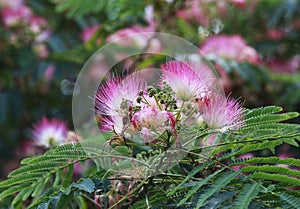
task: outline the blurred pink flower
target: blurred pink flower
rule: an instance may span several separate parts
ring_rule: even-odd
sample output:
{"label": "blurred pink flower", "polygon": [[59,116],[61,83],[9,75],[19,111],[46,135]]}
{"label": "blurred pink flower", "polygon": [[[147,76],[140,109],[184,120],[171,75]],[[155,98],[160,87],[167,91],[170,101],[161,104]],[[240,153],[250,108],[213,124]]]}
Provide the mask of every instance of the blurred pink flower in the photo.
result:
{"label": "blurred pink flower", "polygon": [[88,27],[83,30],[80,35],[80,37],[83,42],[87,42],[88,41],[92,38],[95,33],[100,27],[99,25],[95,25]]}
{"label": "blurred pink flower", "polygon": [[229,130],[234,130],[238,129],[244,125],[245,123],[243,116],[243,109],[240,104],[236,101],[228,98],[221,94],[211,94],[198,100],[198,104],[199,110],[202,115],[202,118],[207,125],[211,128],[221,132],[225,132]]}
{"label": "blurred pink flower", "polygon": [[286,33],[285,31],[281,29],[272,28],[268,30],[267,33],[267,38],[273,40],[278,40],[282,39],[285,35]]}
{"label": "blurred pink flower", "polygon": [[298,72],[300,67],[300,55],[295,55],[295,56],[290,59],[291,60],[286,61],[275,59],[268,62],[267,63],[268,68],[273,72],[278,73],[294,74]]}
{"label": "blurred pink flower", "polygon": [[254,64],[258,64],[259,61],[258,54],[255,49],[247,45],[245,41],[241,36],[237,35],[216,35],[218,36],[213,36],[208,38],[202,45],[200,48],[200,52],[205,55],[210,56],[222,57],[223,58],[237,60],[235,61],[241,62],[245,61]]}
{"label": "blurred pink flower", "polygon": [[67,125],[65,122],[58,119],[48,119],[45,117],[43,117],[42,120],[35,124],[34,124],[32,132],[33,133],[34,141],[35,145],[40,146],[45,148],[49,148],[53,146],[58,146],[65,143],[65,140],[67,136],[68,128],[67,130]]}
{"label": "blurred pink flower", "polygon": [[171,61],[167,63],[162,65],[161,64],[162,74],[162,81],[167,83],[172,89],[175,93],[178,98],[183,101],[193,101],[204,96],[208,92],[210,83],[213,81],[209,80],[206,80],[202,73],[198,72],[191,68],[191,67],[188,63],[184,63],[177,61]]}
{"label": "blurred pink flower", "polygon": [[127,77],[121,81],[121,78],[117,77],[107,81],[99,88],[95,96],[95,108],[97,113],[102,119],[102,124],[100,124],[101,130],[113,130],[119,134],[122,132],[126,125],[123,120],[125,120],[132,105],[137,100],[138,94],[140,90],[145,90],[146,84],[144,80],[143,80],[135,74]]}
{"label": "blurred pink flower", "polygon": [[34,16],[30,18],[29,25],[29,29],[32,34],[33,32],[34,38],[36,42],[42,42],[46,41],[49,37],[50,35],[50,31],[48,27],[48,23],[47,22],[43,17]]}
{"label": "blurred pink flower", "polygon": [[[161,49],[161,45],[159,41],[153,37],[151,36],[154,34],[150,34],[146,32],[154,32],[156,28],[156,23],[152,21],[148,23],[148,26],[142,26],[134,25],[128,28],[126,28],[122,29],[111,35],[107,37],[106,41],[108,42],[112,42],[114,41],[118,44],[125,46],[135,46],[141,48],[148,46],[148,49],[152,52],[160,53]],[[128,36],[132,36],[125,39],[121,39]]]}
{"label": "blurred pink flower", "polygon": [[6,7],[13,8],[17,8],[23,5],[23,0],[0,0],[0,7]]}
{"label": "blurred pink flower", "polygon": [[143,108],[135,113],[132,118],[132,122],[134,127],[141,135],[141,136],[145,142],[149,142],[154,140],[157,138],[167,130],[173,131],[175,127],[175,120],[173,115],[167,111],[161,110],[157,107],[153,105],[154,106],[148,106]]}
{"label": "blurred pink flower", "polygon": [[54,71],[55,69],[54,65],[50,65],[46,68],[44,76],[44,80],[48,82],[52,80],[53,78]]}
{"label": "blurred pink flower", "polygon": [[243,7],[247,4],[247,0],[230,0],[230,4],[231,3],[236,6],[239,7]]}
{"label": "blurred pink flower", "polygon": [[[225,16],[227,13],[227,4],[226,0],[219,0],[215,1],[207,0],[193,0],[189,1],[185,1],[184,8],[180,10],[177,12],[177,16],[187,21],[194,21],[203,26],[207,26],[211,23],[214,18],[221,16]],[[212,7],[217,11],[214,15],[212,12],[208,12],[210,11]],[[218,14],[219,16],[215,15]]]}
{"label": "blurred pink flower", "polygon": [[24,5],[20,5],[19,7],[14,8],[6,7],[1,9],[1,14],[3,23],[5,27],[11,27],[16,26],[20,24],[28,22],[32,14],[32,12],[30,8]]}
{"label": "blurred pink flower", "polygon": [[33,49],[36,54],[41,58],[46,58],[48,57],[50,53],[48,48],[46,44],[44,43],[36,43],[34,44],[33,45]]}
{"label": "blurred pink flower", "polygon": [[177,16],[185,20],[190,21],[195,21],[201,25],[207,25],[209,21],[209,17],[205,14],[205,9],[204,11],[203,7],[200,7],[200,1],[198,0],[194,0],[190,1],[185,1],[185,8],[180,10],[177,12]]}

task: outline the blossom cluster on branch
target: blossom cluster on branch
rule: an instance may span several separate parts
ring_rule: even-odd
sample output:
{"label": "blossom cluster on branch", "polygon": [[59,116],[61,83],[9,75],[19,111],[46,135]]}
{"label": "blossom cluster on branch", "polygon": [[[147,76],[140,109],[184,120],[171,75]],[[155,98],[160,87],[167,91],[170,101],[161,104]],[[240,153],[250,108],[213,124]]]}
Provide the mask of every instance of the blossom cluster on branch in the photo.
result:
{"label": "blossom cluster on branch", "polygon": [[208,67],[203,64],[197,65],[192,62],[169,61],[165,64],[161,65],[161,80],[157,86],[147,86],[146,81],[137,73],[132,74],[122,79],[119,77],[113,77],[100,86],[95,97],[95,105],[96,113],[101,117],[99,126],[102,131],[111,131],[130,140],[133,135],[139,135],[145,144],[160,145],[167,148],[175,142],[177,146],[181,146],[177,140],[180,124],[185,123],[199,127],[208,127],[212,130],[219,132],[225,132],[238,129],[244,125],[243,109],[238,101],[227,97],[220,92],[216,91],[214,86],[216,79]]}

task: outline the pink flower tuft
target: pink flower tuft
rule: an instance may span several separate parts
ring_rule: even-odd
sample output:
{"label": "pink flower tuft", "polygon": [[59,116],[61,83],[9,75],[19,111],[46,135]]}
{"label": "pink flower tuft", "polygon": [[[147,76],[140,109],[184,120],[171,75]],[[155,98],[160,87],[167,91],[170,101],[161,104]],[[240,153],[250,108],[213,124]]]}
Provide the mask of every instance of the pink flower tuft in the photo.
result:
{"label": "pink flower tuft", "polygon": [[34,16],[30,18],[29,27],[29,29],[31,32],[35,37],[35,41],[38,42],[42,42],[46,41],[49,37],[50,35],[50,31],[48,28],[48,22],[42,17]]}
{"label": "pink flower tuft", "polygon": [[22,6],[23,2],[23,0],[0,0],[0,7],[6,7],[13,8],[17,8],[21,6]]}
{"label": "pink flower tuft", "polygon": [[46,44],[44,43],[36,43],[33,45],[33,49],[36,54],[41,58],[44,59],[42,58],[46,58],[48,57],[50,53],[48,48]]}
{"label": "pink flower tuft", "polygon": [[17,25],[23,22],[27,22],[30,18],[32,14],[32,12],[30,8],[24,5],[20,5],[19,7],[14,8],[6,7],[1,10],[2,21],[3,21],[4,26],[8,27],[12,27]]}
{"label": "pink flower tuft", "polygon": [[214,94],[198,100],[198,106],[200,111],[202,115],[202,118],[207,125],[212,129],[217,130],[221,132],[225,132],[229,130],[235,130],[243,126],[245,123],[243,116],[243,109],[237,101],[227,98],[223,95],[219,94]]}
{"label": "pink flower tuft", "polygon": [[162,81],[167,83],[172,89],[175,93],[178,99],[185,101],[194,101],[195,99],[200,98],[208,92],[210,83],[213,81],[205,78],[203,74],[192,69],[190,65],[177,61],[171,61],[161,66],[163,74],[162,77]]}
{"label": "pink flower tuft", "polygon": [[133,103],[135,103],[138,96],[139,90],[146,90],[146,85],[145,81],[140,78],[136,75],[132,75],[134,76],[129,76],[122,80],[118,77],[109,80],[104,84],[100,87],[95,97],[95,108],[98,115],[102,117],[102,124],[100,124],[101,130],[105,131],[109,130],[114,131],[119,134],[122,132],[126,125],[127,116]]}
{"label": "pink flower tuft", "polygon": [[67,124],[64,122],[58,119],[48,119],[44,116],[41,121],[34,125],[34,128],[32,132],[33,133],[34,141],[37,146],[42,146],[40,147],[48,148],[52,146],[57,146],[65,143],[65,138],[66,140],[68,130],[67,128]]}
{"label": "pink flower tuft", "polygon": [[229,35],[217,35],[219,36],[214,36],[207,39],[201,47],[199,51],[205,55],[210,55],[222,57],[228,59],[232,59],[237,61],[240,62],[246,61],[253,64],[258,64],[259,58],[258,59],[258,54],[255,50],[255,49],[247,45],[245,41],[241,36],[237,35],[227,36]]}
{"label": "pink flower tuft", "polygon": [[246,6],[247,2],[247,0],[230,0],[230,4],[231,3],[236,6],[238,7],[242,7]]}
{"label": "pink flower tuft", "polygon": [[183,10],[182,8],[177,12],[177,16],[187,21],[190,21],[198,23],[200,25],[204,26],[208,26],[211,22],[216,16],[209,12],[212,8],[217,11],[218,15],[223,16],[227,15],[227,3],[225,0],[211,1],[196,0],[193,0],[189,1],[185,1]]}
{"label": "pink flower tuft", "polygon": [[45,71],[44,78],[45,81],[50,82],[53,78],[54,73],[55,69],[54,65],[49,65],[46,69]]}
{"label": "pink flower tuft", "polygon": [[140,131],[140,133],[144,141],[150,141],[154,140],[161,135],[164,131],[173,129],[175,125],[175,121],[173,116],[169,112],[162,110],[159,109],[155,106],[148,106],[137,112],[133,115],[132,120],[133,125],[136,130]]}

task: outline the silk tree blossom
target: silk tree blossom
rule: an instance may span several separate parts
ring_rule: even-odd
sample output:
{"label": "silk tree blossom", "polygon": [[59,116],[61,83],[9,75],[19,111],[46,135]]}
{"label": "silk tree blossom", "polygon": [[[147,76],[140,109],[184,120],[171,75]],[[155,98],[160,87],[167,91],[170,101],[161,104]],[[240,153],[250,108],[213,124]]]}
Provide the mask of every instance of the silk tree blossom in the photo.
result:
{"label": "silk tree blossom", "polygon": [[[177,16],[187,21],[195,22],[202,26],[207,26],[211,23],[213,19],[217,17],[222,16],[224,17],[227,13],[227,2],[224,0],[210,1],[212,0],[192,0],[190,1],[185,1],[184,4],[184,8],[180,10],[177,12]],[[209,12],[212,8],[217,11],[215,14]]]}
{"label": "silk tree blossom", "polygon": [[227,59],[231,59],[240,62],[246,61],[253,64],[258,64],[259,61],[258,54],[255,49],[250,46],[248,46],[244,39],[241,36],[237,35],[216,35],[218,36],[213,36],[208,38],[202,45],[200,49],[200,52],[205,55],[210,56],[214,56],[221,57]]}
{"label": "silk tree blossom", "polygon": [[36,43],[37,42],[44,42],[48,39],[50,35],[50,31],[48,27],[48,22],[42,17],[35,16],[31,17],[29,24],[29,31],[34,35]]}
{"label": "silk tree blossom", "polygon": [[17,7],[5,7],[1,9],[1,14],[3,23],[5,27],[13,27],[19,25],[19,24],[28,22],[28,21],[32,15],[32,12],[30,8],[24,5],[21,5]]}
{"label": "silk tree blossom", "polygon": [[10,33],[10,41],[15,44],[22,43],[27,43],[33,40],[35,43],[39,43],[44,42],[49,38],[50,34],[50,30],[47,21],[42,17],[34,15],[31,9],[22,2],[24,1],[18,1],[14,0],[9,4],[5,4],[0,10],[3,24]]}
{"label": "silk tree blossom", "polygon": [[207,124],[209,128],[222,132],[225,132],[229,130],[236,130],[244,125],[245,123],[243,116],[243,109],[237,101],[228,98],[223,95],[219,94],[212,94],[207,97],[197,100],[198,104],[199,110],[202,115],[203,121]]}
{"label": "silk tree blossom", "polygon": [[203,97],[209,90],[209,86],[212,80],[206,80],[204,76],[201,76],[201,73],[193,70],[188,64],[177,61],[171,61],[161,66],[162,72],[163,73],[162,77],[162,81],[167,83],[175,93],[178,99],[185,101],[194,101],[195,99]]}
{"label": "silk tree blossom", "polygon": [[128,124],[129,120],[128,116],[130,111],[138,96],[139,91],[146,89],[145,81],[136,75],[132,75],[134,76],[129,76],[122,80],[118,76],[108,81],[100,87],[95,97],[95,106],[97,114],[102,117],[102,123],[100,125],[101,130],[105,131],[109,130],[121,134],[124,130]]}
{"label": "silk tree blossom", "polygon": [[154,140],[157,138],[167,130],[172,131],[174,130],[175,122],[174,116],[171,113],[164,110],[160,110],[157,106],[150,106],[142,109],[134,114],[132,118],[132,122],[135,129],[135,130],[139,131],[139,133],[145,142],[149,142]]}
{"label": "silk tree blossom", "polygon": [[20,7],[23,3],[23,0],[0,0],[0,7],[3,7],[16,8]]}
{"label": "silk tree blossom", "polygon": [[53,146],[58,146],[64,144],[68,134],[67,124],[65,122],[58,119],[48,119],[45,117],[43,117],[42,120],[35,124],[32,133],[33,133],[34,141],[35,145],[40,146],[45,148],[49,148]]}

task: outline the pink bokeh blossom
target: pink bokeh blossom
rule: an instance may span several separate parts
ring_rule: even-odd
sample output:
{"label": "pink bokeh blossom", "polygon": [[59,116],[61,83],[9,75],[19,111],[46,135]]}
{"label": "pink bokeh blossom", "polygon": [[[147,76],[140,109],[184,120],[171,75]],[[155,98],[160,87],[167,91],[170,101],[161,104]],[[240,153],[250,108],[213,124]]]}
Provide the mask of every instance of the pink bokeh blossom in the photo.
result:
{"label": "pink bokeh blossom", "polygon": [[31,16],[32,16],[32,12],[30,8],[24,5],[20,5],[19,7],[5,7],[1,9],[1,11],[2,21],[5,27],[11,27],[19,25],[23,23],[23,24],[29,21]]}
{"label": "pink bokeh blossom", "polygon": [[53,78],[54,73],[55,69],[54,65],[50,65],[46,68],[44,76],[44,80],[48,82],[52,80]]}
{"label": "pink bokeh blossom", "polygon": [[43,59],[48,57],[50,53],[48,48],[46,44],[44,43],[34,43],[33,47],[33,51],[41,58],[43,58]]}
{"label": "pink bokeh blossom", "polygon": [[243,7],[247,4],[247,0],[230,0],[230,4],[231,3],[236,6],[239,7]]}
{"label": "pink bokeh blossom", "polygon": [[17,44],[19,42],[28,42],[32,40],[37,43],[45,42],[50,36],[50,31],[48,23],[43,17],[38,16],[34,15],[34,14],[30,7],[26,6],[22,1],[9,1],[9,4],[3,4],[2,8],[0,8],[1,18],[2,16],[2,22],[4,26],[10,33],[10,39],[11,43]]}
{"label": "pink bokeh blossom", "polygon": [[23,0],[0,0],[0,7],[6,7],[13,8],[17,8],[23,5]]}
{"label": "pink bokeh blossom", "polygon": [[173,131],[175,127],[174,126],[174,120],[175,122],[174,116],[170,113],[166,111],[162,110],[160,110],[157,106],[153,105],[153,106],[144,107],[144,108],[134,114],[132,118],[132,122],[134,127],[139,133],[145,142],[150,142],[156,139],[157,138],[167,130]]}
{"label": "pink bokeh blossom", "polygon": [[254,64],[258,64],[259,60],[258,54],[255,49],[248,45],[247,44],[245,40],[239,35],[216,35],[218,36],[213,36],[206,39],[204,43],[201,45],[200,49],[200,53],[204,55],[211,56],[221,57],[227,59],[231,59],[236,61],[241,62],[245,61]]}
{"label": "pink bokeh blossom", "polygon": [[32,132],[35,145],[46,148],[49,148],[53,146],[58,146],[65,143],[65,141],[68,132],[67,125],[65,122],[58,119],[49,119],[43,116],[42,120],[35,124],[34,124]]}
{"label": "pink bokeh blossom", "polygon": [[[184,8],[180,10],[177,12],[177,16],[187,21],[190,21],[198,23],[200,25],[204,26],[208,26],[214,18],[221,16],[221,17],[226,15],[227,13],[227,2],[224,0],[213,1],[209,0],[192,0],[190,1],[185,1]],[[211,13],[209,9],[213,7],[217,10],[216,14]],[[215,15],[218,14],[219,16]]]}

